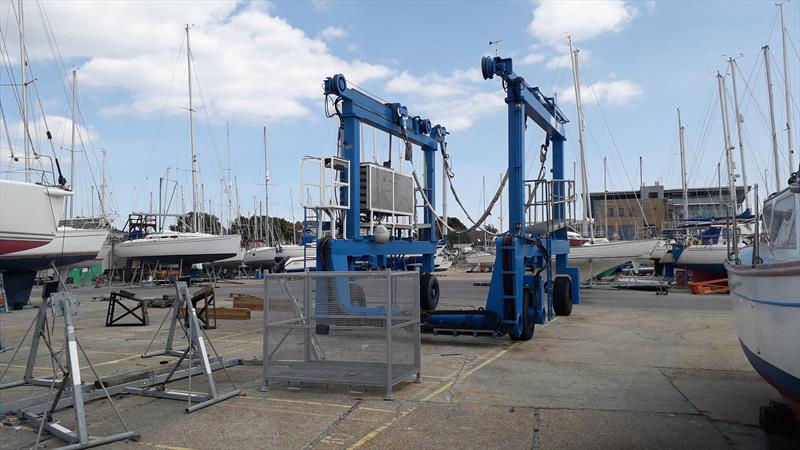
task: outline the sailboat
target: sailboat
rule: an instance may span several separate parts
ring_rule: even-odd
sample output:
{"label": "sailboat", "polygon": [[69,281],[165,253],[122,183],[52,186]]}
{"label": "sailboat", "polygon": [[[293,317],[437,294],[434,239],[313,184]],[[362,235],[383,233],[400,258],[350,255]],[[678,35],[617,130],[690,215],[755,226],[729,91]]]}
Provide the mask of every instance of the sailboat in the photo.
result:
{"label": "sailboat", "polygon": [[250,267],[272,270],[274,268],[284,271],[301,271],[308,267],[316,267],[316,248],[312,245],[281,244],[277,242],[269,212],[269,175],[267,155],[266,126],[263,131],[263,140],[265,183],[266,223],[267,227],[265,245],[249,249],[244,253],[243,262]]}
{"label": "sailboat", "polygon": [[[767,45],[764,49],[772,124],[774,171],[776,186],[779,190],[768,197],[764,203],[761,218],[765,227],[765,234],[757,230],[760,222],[756,222],[756,238],[751,246],[746,247],[725,262],[737,323],[737,333],[744,353],[755,370],[778,391],[795,416],[800,419],[800,168],[794,165],[792,153],[792,126],[789,82],[785,83],[788,160],[791,174],[787,186],[782,189],[780,163],[778,156]],[[760,425],[767,431],[771,431],[774,419],[783,420],[775,405],[771,404],[760,410]],[[784,79],[790,80],[786,63],[786,28],[784,24],[782,6],[779,5],[783,38],[784,66]]]}
{"label": "sailboat", "polygon": [[19,181],[0,179],[0,256],[20,251],[29,250],[46,245],[54,239],[59,216],[63,214],[65,199],[73,194],[61,187]]}
{"label": "sailboat", "polygon": [[[673,246],[673,255],[676,265],[689,271],[693,281],[698,281],[727,278],[724,265],[730,248],[741,248],[745,246],[743,238],[749,238],[753,233],[748,224],[742,224],[730,229],[736,232],[728,236],[728,228],[720,225],[713,225],[703,230],[698,237],[691,238],[687,237],[687,242]],[[736,215],[737,193],[735,183],[734,165],[732,151],[736,147],[732,146],[728,118],[727,91],[724,77],[720,73],[716,75],[719,93],[726,161],[728,172],[728,187],[729,195],[732,200],[731,214]],[[743,143],[743,133],[736,84],[736,63],[734,59],[730,58],[731,75],[738,136],[738,143],[741,159],[741,175],[745,190],[744,205],[745,211],[743,215],[749,216],[749,205],[747,191],[748,186],[745,167],[745,157]],[[685,215],[684,220],[690,219]]]}
{"label": "sailboat", "polygon": [[800,416],[800,252],[797,247],[800,240],[800,181],[796,176],[789,186],[769,197],[765,202],[763,210],[763,221],[766,228],[766,236],[762,236],[754,246],[747,247],[739,251],[739,262],[729,260],[725,262],[737,321],[738,336],[745,355],[757,372],[778,390],[795,415]]}
{"label": "sailboat", "polygon": [[160,232],[121,242],[116,244],[114,250],[116,256],[146,262],[154,262],[158,264],[190,264],[215,261],[235,256],[239,251],[242,238],[238,235],[217,235],[198,232],[198,213],[201,209],[198,202],[197,163],[198,159],[195,147],[195,138],[193,120],[192,71],[192,55],[189,37],[189,25],[185,27],[186,34],[188,78],[188,108],[192,162],[192,188],[193,192],[192,225],[193,232]]}
{"label": "sailboat", "polygon": [[574,232],[568,233],[570,242],[570,249],[568,257],[569,265],[580,269],[581,282],[585,282],[604,272],[619,266],[629,261],[640,259],[647,259],[659,241],[655,239],[610,241],[606,238],[595,238],[594,219],[588,216],[591,209],[588,185],[587,164],[585,155],[584,136],[585,123],[583,114],[579,72],[579,49],[572,50],[572,42],[570,38],[569,44],[573,73],[573,79],[578,122],[578,136],[583,207],[582,233],[578,234]]}

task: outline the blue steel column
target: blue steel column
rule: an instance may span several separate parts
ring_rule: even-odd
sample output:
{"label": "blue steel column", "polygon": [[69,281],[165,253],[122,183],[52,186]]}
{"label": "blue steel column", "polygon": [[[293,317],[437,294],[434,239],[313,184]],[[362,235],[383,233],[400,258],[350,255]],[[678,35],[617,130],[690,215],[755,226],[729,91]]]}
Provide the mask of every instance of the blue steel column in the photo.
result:
{"label": "blue steel column", "polygon": [[343,155],[350,163],[349,209],[347,213],[346,235],[346,239],[361,240],[360,228],[360,123],[354,111],[354,102],[346,98],[342,103],[342,114],[344,126]]}
{"label": "blue steel column", "polygon": [[[432,148],[424,145],[422,148],[425,160],[425,193],[431,205],[435,205],[436,198],[435,194],[436,168],[435,162],[436,148]],[[435,243],[437,234],[437,225],[435,216],[433,211],[426,207],[423,215],[425,224],[430,226],[427,236],[423,230],[420,240],[428,240]],[[430,273],[434,271],[434,254],[423,254],[422,259],[422,267],[421,269],[423,273]]]}
{"label": "blue steel column", "polygon": [[[564,179],[563,162],[564,157],[563,150],[564,139],[561,137],[553,137],[551,141],[552,149],[552,160],[551,171],[553,180],[560,180],[553,183],[553,197],[556,199],[562,199],[566,192],[566,188],[565,184],[562,180]],[[554,222],[557,222],[565,217],[565,203],[553,204],[552,217]],[[555,238],[560,239],[567,239],[566,228],[558,229],[554,234]]]}
{"label": "blue steel column", "polygon": [[526,116],[523,106],[518,100],[520,86],[518,82],[508,86],[509,92],[506,100],[509,112],[508,117],[508,148],[509,176],[508,180],[509,202],[509,231],[510,235],[516,235],[524,229],[524,211],[525,197],[524,193],[525,143],[525,124]]}

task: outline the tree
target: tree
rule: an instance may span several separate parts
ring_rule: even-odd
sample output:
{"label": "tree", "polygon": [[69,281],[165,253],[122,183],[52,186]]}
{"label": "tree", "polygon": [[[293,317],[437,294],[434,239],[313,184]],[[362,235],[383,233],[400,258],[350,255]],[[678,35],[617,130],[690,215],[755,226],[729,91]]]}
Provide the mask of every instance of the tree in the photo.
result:
{"label": "tree", "polygon": [[217,216],[203,212],[197,213],[197,218],[198,230],[192,230],[194,212],[189,212],[176,218],[176,224],[168,226],[171,231],[184,232],[200,232],[200,230],[209,233],[225,233],[228,231],[221,224]]}
{"label": "tree", "polygon": [[461,232],[465,231],[468,228],[456,217],[448,217],[447,220],[447,224],[450,229],[454,231]]}

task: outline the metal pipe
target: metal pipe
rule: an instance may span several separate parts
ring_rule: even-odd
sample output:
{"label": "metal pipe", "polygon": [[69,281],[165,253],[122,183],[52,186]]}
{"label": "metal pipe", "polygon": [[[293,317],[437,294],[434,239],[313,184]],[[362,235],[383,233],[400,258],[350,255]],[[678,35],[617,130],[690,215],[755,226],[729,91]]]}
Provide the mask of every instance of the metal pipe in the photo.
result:
{"label": "metal pipe", "polygon": [[[76,185],[75,156],[75,139],[76,123],[75,116],[76,104],[77,82],[76,76],[77,70],[72,70],[72,95],[71,114],[72,122],[70,156],[70,185],[74,194]],[[74,205],[76,197],[73,193],[73,198],[69,199],[70,207],[69,214],[70,218],[74,218]]]}
{"label": "metal pipe", "polygon": [[28,100],[27,65],[25,42],[25,32],[23,8],[24,0],[18,0],[19,18],[20,50],[21,58],[20,62],[21,66],[22,109],[23,132],[24,152],[25,181],[31,183],[30,149],[29,142]]}
{"label": "metal pipe", "polygon": [[790,174],[795,170],[794,161],[794,157],[792,127],[792,111],[790,87],[791,85],[789,71],[789,66],[787,58],[787,31],[784,22],[783,3],[779,3],[780,17],[781,21],[782,35],[783,66],[784,72],[784,84],[786,124],[788,157]]}
{"label": "metal pipe", "polygon": [[731,67],[731,78],[733,90],[734,106],[736,115],[735,120],[737,126],[738,146],[739,146],[741,170],[742,182],[745,190],[744,193],[744,209],[747,210],[750,208],[747,192],[748,188],[746,169],[745,155],[743,143],[744,137],[742,125],[743,119],[740,113],[736,79],[736,60],[732,58],[729,58],[729,63]]}
{"label": "metal pipe", "polygon": [[185,28],[186,33],[187,53],[188,92],[188,107],[190,139],[191,152],[192,194],[192,205],[193,213],[192,232],[198,232],[198,221],[197,215],[200,208],[198,206],[197,175],[198,171],[197,166],[197,155],[195,149],[195,138],[193,122],[192,75],[192,57],[190,43],[189,25],[187,24]]}
{"label": "metal pipe", "polygon": [[688,190],[686,177],[685,156],[684,133],[685,129],[682,124],[681,120],[680,109],[677,110],[678,117],[680,152],[681,174],[683,202],[683,219],[685,220],[689,219],[688,204]]}
{"label": "metal pipe", "polygon": [[781,185],[780,168],[779,159],[775,118],[774,103],[769,55],[769,46],[766,45],[762,47],[764,58],[768,96],[770,114],[771,134],[772,145],[776,186],[776,191]]}

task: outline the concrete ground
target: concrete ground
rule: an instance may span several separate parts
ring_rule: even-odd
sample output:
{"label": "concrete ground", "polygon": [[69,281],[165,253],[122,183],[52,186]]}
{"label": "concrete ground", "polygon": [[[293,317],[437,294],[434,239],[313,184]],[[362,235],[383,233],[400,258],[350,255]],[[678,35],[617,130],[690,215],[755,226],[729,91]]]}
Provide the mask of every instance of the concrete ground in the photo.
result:
{"label": "concrete ground", "polygon": [[[355,393],[342,386],[308,385],[297,391],[282,383],[272,383],[270,392],[260,392],[260,367],[253,362],[227,369],[242,395],[187,415],[184,402],[125,395],[113,400],[129,428],[142,434],[139,442],[115,443],[110,448],[323,448],[411,448],[426,449],[459,448],[547,449],[688,448],[721,449],[800,448],[798,437],[766,436],[758,426],[759,407],[780,396],[752,370],[739,347],[729,298],[725,296],[692,296],[674,291],[669,296],[603,289],[582,290],[582,302],[569,317],[561,317],[536,329],[533,341],[515,343],[506,338],[422,336],[422,384],[410,379],[396,388],[397,399],[388,403],[378,388]],[[152,370],[163,370],[174,357],[141,358],[167,310],[150,308],[150,326],[105,328],[106,303],[92,298],[107,295],[109,288],[80,288],[81,311],[76,320],[78,338],[101,377],[123,377]],[[223,358],[261,359],[261,313],[255,312],[249,321],[220,321],[218,328],[207,333]],[[483,305],[488,288],[473,286],[473,282],[488,280],[488,274],[448,273],[440,277],[443,308],[473,307]],[[31,448],[37,437],[31,424],[6,416],[0,428],[0,448]],[[123,430],[107,401],[99,400],[86,405],[90,435],[99,436]],[[16,347],[37,310],[0,314],[0,336],[7,347]],[[229,306],[229,293],[261,294],[260,281],[225,282],[217,289],[218,306]],[[48,391],[46,387],[23,387],[0,391],[0,404]],[[1,382],[20,379],[27,349],[26,342]],[[145,298],[173,292],[170,288],[129,288]],[[39,376],[53,373],[45,351],[36,363]],[[214,373],[222,391],[230,386],[223,371]],[[165,331],[157,336],[152,348],[164,347]],[[56,415],[71,426],[71,409]],[[10,360],[13,350],[0,354],[2,368]],[[83,379],[93,380],[89,366],[83,361]],[[60,441],[45,436],[42,441],[51,449]],[[61,336],[53,339],[60,350]],[[189,388],[185,380],[176,387]],[[201,380],[194,378],[194,391]]]}

